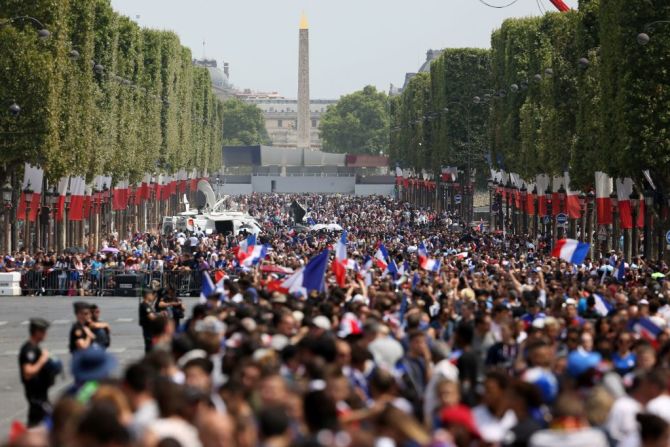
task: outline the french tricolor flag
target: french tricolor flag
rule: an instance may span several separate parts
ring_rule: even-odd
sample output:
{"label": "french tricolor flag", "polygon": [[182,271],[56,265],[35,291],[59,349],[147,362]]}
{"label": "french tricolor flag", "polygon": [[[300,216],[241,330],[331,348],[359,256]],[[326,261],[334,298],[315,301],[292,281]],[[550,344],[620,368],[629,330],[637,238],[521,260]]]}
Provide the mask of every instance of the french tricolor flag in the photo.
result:
{"label": "french tricolor flag", "polygon": [[614,306],[602,296],[598,294],[593,294],[595,302],[595,309],[598,314],[604,317],[608,315],[613,309],[614,311]]}
{"label": "french tricolor flag", "polygon": [[68,218],[71,221],[82,221],[84,214],[84,206],[86,191],[86,185],[84,177],[71,177],[69,188],[71,196],[70,199],[70,208]]}
{"label": "french tricolor flag", "polygon": [[38,213],[41,208],[41,196],[43,184],[43,178],[44,172],[41,168],[25,163],[24,168],[24,176],[22,186],[21,193],[17,210],[17,220],[26,220],[26,211],[27,205],[24,190],[28,189],[32,191],[32,197],[29,206],[29,213],[28,220],[34,223],[37,219]]}
{"label": "french tricolor flag", "polygon": [[116,185],[112,191],[112,210],[117,211],[125,210],[128,204],[129,190],[129,181],[117,181]]}
{"label": "french tricolor flag", "polygon": [[343,230],[341,237],[336,244],[335,253],[335,257],[332,263],[332,270],[340,287],[344,287],[346,282],[347,256],[347,232]]}
{"label": "french tricolor flag", "polygon": [[590,244],[577,241],[579,240],[569,239],[557,240],[555,247],[552,251],[552,256],[556,257],[575,264],[579,264],[583,263],[590,250]]}
{"label": "french tricolor flag", "polygon": [[436,272],[438,272],[440,268],[440,261],[438,260],[428,258],[428,253],[426,248],[423,242],[419,246],[417,253],[420,267],[425,270]]}
{"label": "french tricolor flag", "polygon": [[550,183],[550,179],[548,175],[544,174],[541,174],[536,176],[536,182],[538,198],[538,205],[537,216],[543,216],[547,215],[547,202],[545,197],[545,193]]}
{"label": "french tricolor flag", "polygon": [[440,268],[440,261],[438,260],[428,258],[424,257],[420,257],[419,260],[420,265],[422,269],[429,271],[435,272],[439,272]]}
{"label": "french tricolor flag", "polygon": [[374,256],[374,260],[377,266],[383,271],[387,269],[388,265],[388,260],[389,256],[387,251],[383,244],[381,244],[376,252]]}
{"label": "french tricolor flag", "polygon": [[267,251],[268,247],[264,244],[260,245],[256,244],[256,235],[250,235],[247,240],[240,244],[240,249],[238,250],[237,257],[240,264],[245,267],[251,267],[267,256]]}
{"label": "french tricolor flag", "polygon": [[201,290],[199,298],[199,303],[202,304],[206,303],[208,297],[216,292],[216,288],[208,271],[202,271],[202,279]]}
{"label": "french tricolor flag", "polygon": [[566,204],[568,217],[571,219],[577,219],[581,218],[581,206],[579,200],[580,191],[576,190],[572,190],[570,184],[570,176],[568,172],[564,172],[564,183],[567,194]]}
{"label": "french tricolor flag", "polygon": [[361,273],[365,273],[366,272],[373,267],[374,263],[372,257],[368,255],[366,255],[363,260],[361,265],[359,269]]}
{"label": "french tricolor flag", "polygon": [[264,244],[262,245],[255,245],[252,250],[249,256],[244,259],[240,261],[240,264],[245,267],[250,267],[256,264],[267,256],[268,246]]}
{"label": "french tricolor flag", "polygon": [[632,326],[633,331],[639,335],[639,337],[651,343],[656,348],[658,344],[657,337],[662,333],[662,329],[660,328],[652,321],[648,318],[644,317],[638,319]]}
{"label": "french tricolor flag", "polygon": [[58,195],[56,206],[56,212],[55,216],[57,221],[59,222],[63,221],[65,208],[66,196],[68,188],[69,182],[69,177],[64,177],[59,180],[57,189]]}
{"label": "french tricolor flag", "polygon": [[598,225],[607,225],[612,224],[612,209],[610,196],[613,191],[613,183],[611,178],[606,174],[599,171],[595,173],[596,200],[597,214],[597,221]]}
{"label": "french tricolor flag", "polygon": [[428,253],[426,248],[424,242],[421,242],[418,247],[417,251],[417,255],[419,258],[428,256]]}
{"label": "french tricolor flag", "polygon": [[329,256],[329,251],[325,250],[314,257],[303,267],[299,269],[289,277],[282,282],[280,290],[289,293],[300,292],[305,295],[314,290],[322,293],[325,289],[325,282],[324,280],[328,264]]}

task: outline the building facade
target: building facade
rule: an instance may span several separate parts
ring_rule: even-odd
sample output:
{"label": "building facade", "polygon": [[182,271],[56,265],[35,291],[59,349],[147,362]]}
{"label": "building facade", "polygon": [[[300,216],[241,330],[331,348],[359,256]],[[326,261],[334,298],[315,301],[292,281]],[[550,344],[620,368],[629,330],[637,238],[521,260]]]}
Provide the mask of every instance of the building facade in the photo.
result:
{"label": "building facade", "polygon": [[[274,147],[298,147],[298,100],[290,99],[279,96],[275,93],[264,94],[260,93],[248,93],[236,96],[245,102],[255,105],[261,109],[265,120],[265,126]],[[338,100],[325,100],[315,99],[310,101],[309,109],[310,145],[309,149],[317,150],[322,148],[322,144],[319,128],[321,118],[329,105],[335,104]]]}
{"label": "building facade", "polygon": [[409,72],[405,74],[405,79],[404,79],[402,87],[398,87],[393,84],[390,85],[389,94],[391,96],[395,96],[400,95],[407,86],[410,80],[419,73],[425,73],[430,72],[430,67],[433,61],[439,57],[444,50],[443,49],[437,50],[429,49],[426,54],[426,59],[417,72]]}

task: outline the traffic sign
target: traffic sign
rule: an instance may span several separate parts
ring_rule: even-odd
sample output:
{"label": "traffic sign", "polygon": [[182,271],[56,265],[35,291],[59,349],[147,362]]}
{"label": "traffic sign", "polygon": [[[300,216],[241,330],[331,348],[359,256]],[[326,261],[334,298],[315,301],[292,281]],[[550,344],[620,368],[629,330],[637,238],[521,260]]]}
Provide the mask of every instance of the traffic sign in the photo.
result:
{"label": "traffic sign", "polygon": [[669,230],[666,234],[666,240],[669,245],[670,245],[670,232]]}
{"label": "traffic sign", "polygon": [[491,207],[491,211],[495,213],[499,212],[500,210],[500,205],[496,202],[494,202]]}
{"label": "traffic sign", "polygon": [[551,223],[551,217],[549,216],[544,216],[543,218],[543,222],[546,226],[547,225]]}
{"label": "traffic sign", "polygon": [[462,196],[460,194],[456,194],[454,197],[454,203],[456,204],[460,204],[462,200]]}
{"label": "traffic sign", "polygon": [[561,213],[556,216],[556,222],[560,225],[564,225],[566,224],[568,220],[568,216],[566,214],[562,213]]}

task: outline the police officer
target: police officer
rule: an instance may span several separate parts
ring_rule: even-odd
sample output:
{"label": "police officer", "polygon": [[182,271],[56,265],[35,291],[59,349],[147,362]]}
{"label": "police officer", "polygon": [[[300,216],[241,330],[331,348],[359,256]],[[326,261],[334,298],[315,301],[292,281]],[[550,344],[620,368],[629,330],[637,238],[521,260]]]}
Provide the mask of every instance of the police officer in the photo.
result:
{"label": "police officer", "polygon": [[54,383],[48,372],[50,359],[48,351],[39,345],[44,341],[49,327],[49,322],[41,318],[30,319],[29,330],[29,339],[22,345],[19,355],[19,363],[21,378],[25,391],[25,395],[29,405],[27,426],[32,427],[40,424],[49,412],[50,406],[48,399],[48,388]]}
{"label": "police officer", "polygon": [[69,336],[69,348],[70,354],[80,350],[84,350],[90,347],[95,341],[96,337],[90,327],[91,321],[91,311],[90,304],[83,302],[75,302],[73,304],[75,315],[77,321],[72,325]]}
{"label": "police officer", "polygon": [[146,290],[143,295],[143,298],[139,305],[139,325],[141,326],[145,349],[145,353],[151,350],[153,343],[152,322],[160,315],[154,311],[154,307],[156,296],[152,290]]}

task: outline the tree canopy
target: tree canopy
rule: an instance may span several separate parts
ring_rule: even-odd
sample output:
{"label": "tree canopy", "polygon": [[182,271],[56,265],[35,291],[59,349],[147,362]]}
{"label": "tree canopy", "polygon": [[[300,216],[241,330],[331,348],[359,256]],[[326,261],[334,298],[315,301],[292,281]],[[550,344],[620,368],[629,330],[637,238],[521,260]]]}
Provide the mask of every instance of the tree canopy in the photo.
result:
{"label": "tree canopy", "polygon": [[[180,169],[215,169],[220,165],[222,134],[223,107],[213,94],[209,74],[206,69],[193,66],[190,50],[182,46],[174,33],[140,28],[136,23],[114,11],[108,0],[5,0],[3,4],[0,22],[27,15],[37,18],[51,33],[47,39],[39,39],[36,32],[37,25],[29,20],[14,20],[0,28],[0,144],[7,173],[24,162],[41,165],[50,179],[66,175],[84,175],[90,178],[97,174],[110,174],[118,178],[138,179],[146,172],[175,172]],[[6,113],[7,107],[15,101],[22,108],[19,117]]]}
{"label": "tree canopy", "polygon": [[[540,174],[559,175],[569,169],[573,189],[593,187],[595,171],[603,171],[614,177],[632,177],[640,187],[643,183],[643,170],[649,170],[657,186],[666,195],[670,193],[670,129],[670,72],[667,68],[670,52],[670,4],[656,0],[632,3],[625,0],[580,0],[579,10],[562,13],[548,13],[540,17],[507,19],[491,36],[491,50],[448,49],[432,64],[430,74],[422,73],[411,80],[400,96],[391,99],[391,156],[397,161],[415,169],[435,167],[445,163],[455,163],[462,168],[464,113],[453,114],[444,110],[465,110],[445,105],[461,97],[470,110],[471,134],[479,143],[470,145],[482,166],[489,150],[491,164],[529,180]],[[473,94],[478,95],[484,107],[472,107],[469,101]]]}
{"label": "tree canopy", "polygon": [[253,104],[248,104],[238,99],[231,99],[224,102],[223,107],[224,124],[223,129],[223,145],[230,146],[265,145],[270,143],[270,139],[267,132],[264,119],[260,108]]}
{"label": "tree canopy", "polygon": [[489,100],[484,96],[490,83],[490,50],[466,49],[447,49],[433,62],[429,73],[420,73],[413,77],[400,95],[391,99],[390,106],[391,122],[391,137],[390,154],[392,159],[403,167],[438,173],[441,166],[453,165],[464,168],[469,167],[474,168],[485,166],[485,155],[487,151],[487,126],[489,118]]}
{"label": "tree canopy", "polygon": [[388,128],[389,124],[388,103],[388,96],[383,92],[378,91],[372,86],[366,86],[361,90],[342,97],[336,104],[329,106],[320,121],[320,131],[324,150],[332,152],[343,153],[377,154],[381,152],[386,153],[388,149]]}

